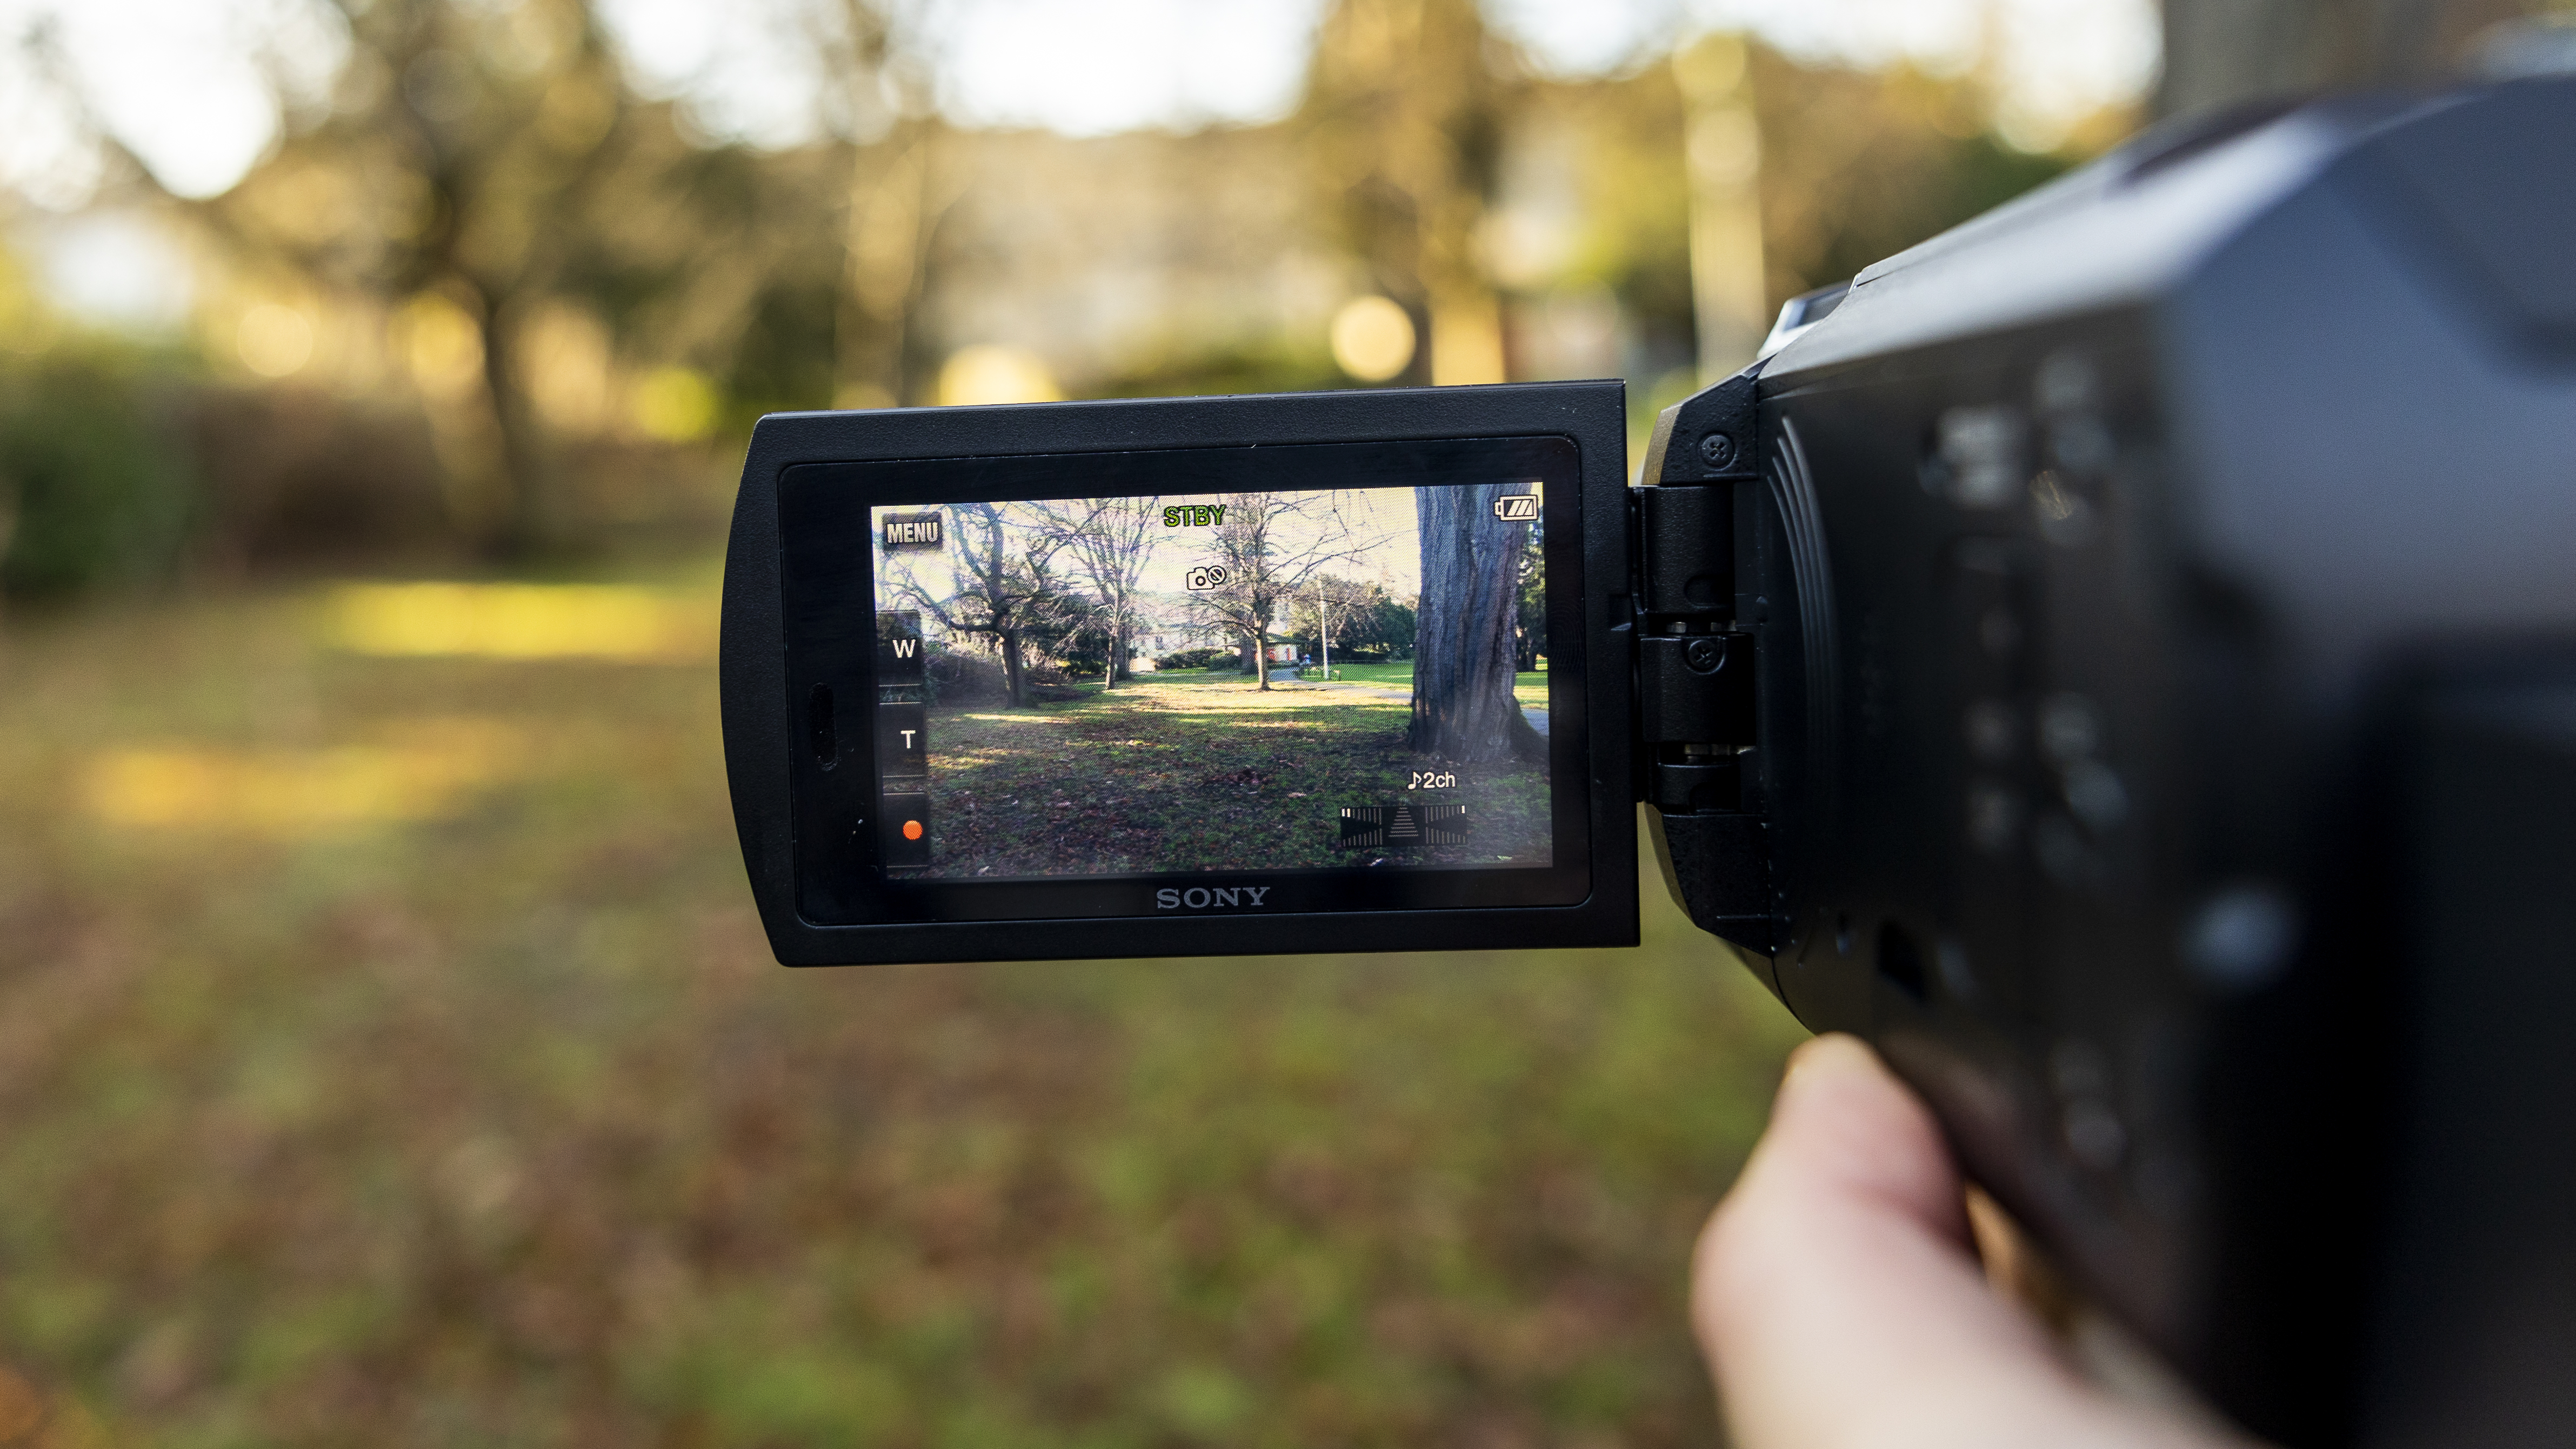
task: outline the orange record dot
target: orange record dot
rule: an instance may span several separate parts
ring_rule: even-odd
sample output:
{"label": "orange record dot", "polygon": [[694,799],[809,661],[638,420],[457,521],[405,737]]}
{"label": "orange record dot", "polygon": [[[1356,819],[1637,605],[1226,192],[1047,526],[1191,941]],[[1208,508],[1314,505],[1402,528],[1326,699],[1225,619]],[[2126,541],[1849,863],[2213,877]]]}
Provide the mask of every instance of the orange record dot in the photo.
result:
{"label": "orange record dot", "polygon": [[902,834],[908,840],[918,840],[922,837],[924,830],[922,823],[917,820],[907,820],[902,827]]}

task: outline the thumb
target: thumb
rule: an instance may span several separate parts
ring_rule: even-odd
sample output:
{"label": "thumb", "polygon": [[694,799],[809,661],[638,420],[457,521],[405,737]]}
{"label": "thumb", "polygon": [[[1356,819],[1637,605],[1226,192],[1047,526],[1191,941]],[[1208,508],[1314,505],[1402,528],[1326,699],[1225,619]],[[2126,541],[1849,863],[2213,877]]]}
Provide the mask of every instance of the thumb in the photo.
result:
{"label": "thumb", "polygon": [[1859,1040],[1829,1034],[1794,1053],[1766,1134],[1739,1181],[1702,1233],[1694,1266],[1693,1319],[1741,1449],[1832,1449],[1836,1446],[2099,1446],[2194,1445],[2208,1442],[2160,1419],[2113,1402],[2074,1376],[2035,1319],[1990,1292],[1970,1248],[1960,1174],[1928,1111]]}

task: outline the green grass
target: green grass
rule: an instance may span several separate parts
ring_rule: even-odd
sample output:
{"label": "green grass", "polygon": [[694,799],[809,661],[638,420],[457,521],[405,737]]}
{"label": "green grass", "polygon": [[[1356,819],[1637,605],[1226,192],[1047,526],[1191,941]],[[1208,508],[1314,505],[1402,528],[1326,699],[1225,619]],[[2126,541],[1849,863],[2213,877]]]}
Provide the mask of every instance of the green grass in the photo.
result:
{"label": "green grass", "polygon": [[1400,689],[1410,688],[1414,664],[1410,661],[1393,661],[1388,663],[1368,664],[1335,663],[1332,670],[1334,679],[1339,682],[1362,683]]}
{"label": "green grass", "polygon": [[[1332,682],[1363,684],[1381,688],[1410,689],[1413,673],[1413,661],[1392,661],[1378,664],[1348,664],[1337,662],[1332,666]],[[1547,674],[1543,671],[1521,672],[1515,676],[1514,692],[1518,701],[1525,706],[1547,704]]]}
{"label": "green grass", "polygon": [[1691,1236],[1752,1142],[1793,1027],[1730,957],[1649,890],[1644,950],[782,970],[751,913],[727,806],[708,667],[353,658],[323,648],[304,598],[266,595],[8,623],[0,655],[0,1400],[42,1403],[48,1444],[1290,1445],[1430,1442],[1706,1444],[1716,1431],[1683,1311]]}
{"label": "green grass", "polygon": [[[930,714],[932,875],[1013,876],[1178,870],[1354,867],[1379,864],[1550,863],[1546,771],[1513,762],[1450,768],[1458,784],[1440,790],[1409,792],[1410,778],[1427,764],[1406,747],[1409,708],[1399,701],[1285,681],[1266,691],[1238,674],[1215,681],[1152,677],[1074,702],[1020,709],[934,709]],[[1338,848],[1339,808],[1408,799],[1465,805],[1476,825],[1469,844],[1400,851]]]}

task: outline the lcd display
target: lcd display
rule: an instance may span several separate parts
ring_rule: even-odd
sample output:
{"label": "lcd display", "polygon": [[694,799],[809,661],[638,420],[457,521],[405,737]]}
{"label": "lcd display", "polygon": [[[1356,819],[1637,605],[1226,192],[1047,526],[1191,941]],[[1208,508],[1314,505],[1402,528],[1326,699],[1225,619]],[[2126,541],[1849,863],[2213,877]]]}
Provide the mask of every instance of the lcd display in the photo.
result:
{"label": "lcd display", "polygon": [[878,860],[890,880],[987,881],[1071,876],[1334,870],[1540,869],[1552,865],[1544,488],[1535,478],[1484,483],[871,506]]}

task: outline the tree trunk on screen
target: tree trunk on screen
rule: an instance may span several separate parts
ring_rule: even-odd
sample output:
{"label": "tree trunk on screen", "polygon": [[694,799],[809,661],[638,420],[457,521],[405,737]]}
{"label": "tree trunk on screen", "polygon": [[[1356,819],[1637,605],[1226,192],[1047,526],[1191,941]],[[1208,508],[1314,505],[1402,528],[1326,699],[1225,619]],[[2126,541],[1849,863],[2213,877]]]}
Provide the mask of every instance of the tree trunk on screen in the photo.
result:
{"label": "tree trunk on screen", "polygon": [[1417,623],[1410,745],[1416,753],[1466,764],[1518,758],[1543,758],[1543,744],[1513,697],[1516,593],[1526,526],[1495,519],[1492,501],[1504,493],[1504,484],[1416,489],[1416,505],[1421,554],[1421,599]]}
{"label": "tree trunk on screen", "polygon": [[1016,708],[1025,706],[1026,700],[1023,671],[1022,641],[1017,631],[1005,631],[998,634],[1006,680],[1006,689],[1009,706]]}

